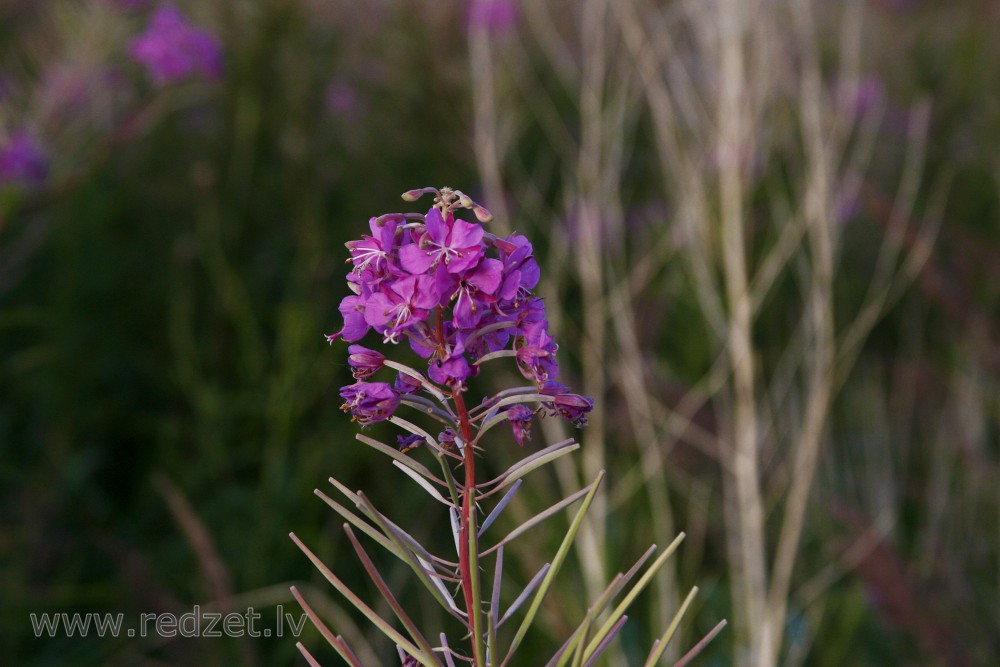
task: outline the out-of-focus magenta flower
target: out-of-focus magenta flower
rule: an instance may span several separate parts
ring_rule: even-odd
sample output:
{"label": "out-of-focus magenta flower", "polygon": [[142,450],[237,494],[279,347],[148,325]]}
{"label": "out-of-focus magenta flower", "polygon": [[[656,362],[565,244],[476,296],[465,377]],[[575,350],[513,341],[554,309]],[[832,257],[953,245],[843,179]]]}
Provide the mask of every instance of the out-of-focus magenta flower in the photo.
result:
{"label": "out-of-focus magenta flower", "polygon": [[360,100],[355,88],[345,82],[338,80],[334,80],[327,85],[324,95],[324,101],[327,110],[333,114],[339,116],[351,116],[357,113],[361,106]]}
{"label": "out-of-focus magenta flower", "polygon": [[514,27],[519,19],[520,10],[517,0],[471,0],[468,7],[468,19],[471,27],[484,29],[498,32],[508,30]]}
{"label": "out-of-focus magenta flower", "polygon": [[222,51],[220,43],[209,31],[191,25],[175,6],[167,4],[160,7],[153,15],[145,32],[134,39],[130,46],[130,55],[145,66],[155,82],[160,85],[169,84],[197,74],[211,78],[218,78],[222,73]]}
{"label": "out-of-focus magenta flower", "polygon": [[0,185],[8,183],[26,186],[37,186],[44,182],[48,175],[48,166],[46,158],[39,144],[31,134],[24,130],[20,130],[10,135],[6,141],[0,140]]}
{"label": "out-of-focus magenta flower", "polygon": [[354,420],[364,426],[390,418],[400,402],[400,397],[389,384],[382,382],[360,382],[343,387],[339,393],[345,401],[341,409],[351,412]]}

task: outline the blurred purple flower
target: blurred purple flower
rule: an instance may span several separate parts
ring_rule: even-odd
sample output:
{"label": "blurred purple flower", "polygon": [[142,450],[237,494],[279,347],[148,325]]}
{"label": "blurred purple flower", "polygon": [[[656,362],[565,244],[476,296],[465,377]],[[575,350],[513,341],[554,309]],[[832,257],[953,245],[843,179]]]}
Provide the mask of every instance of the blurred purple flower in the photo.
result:
{"label": "blurred purple flower", "polygon": [[352,86],[345,82],[339,80],[335,80],[328,84],[325,90],[324,99],[327,110],[332,113],[339,116],[350,116],[356,114],[360,107],[360,101],[357,92]]}
{"label": "blurred purple flower", "polygon": [[468,20],[471,27],[498,32],[512,29],[517,23],[520,12],[517,0],[470,0],[468,8]]}
{"label": "blurred purple flower", "polygon": [[218,79],[222,73],[222,51],[220,42],[207,30],[190,25],[178,9],[171,4],[162,5],[154,14],[145,32],[134,39],[129,47],[132,58],[145,65],[150,75],[158,85],[166,85],[196,74]]}
{"label": "blurred purple flower", "polygon": [[884,100],[885,92],[883,81],[875,76],[865,76],[860,78],[853,78],[840,81],[836,86],[835,95],[838,107],[857,118],[863,117],[882,104]]}
{"label": "blurred purple flower", "polygon": [[13,183],[28,186],[36,186],[44,182],[48,174],[48,167],[46,158],[37,141],[26,130],[20,130],[9,136],[6,141],[0,143],[0,185],[7,183]]}

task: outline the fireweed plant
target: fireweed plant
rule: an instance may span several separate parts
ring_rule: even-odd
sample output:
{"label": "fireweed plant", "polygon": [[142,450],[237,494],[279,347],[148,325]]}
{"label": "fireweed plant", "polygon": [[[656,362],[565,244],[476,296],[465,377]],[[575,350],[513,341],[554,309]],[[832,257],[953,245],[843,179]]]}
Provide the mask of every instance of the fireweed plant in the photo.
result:
{"label": "fireweed plant", "polygon": [[[348,503],[315,492],[347,521],[342,525],[361,563],[402,628],[384,618],[343,583],[293,532],[290,537],[337,590],[395,644],[403,665],[488,667],[543,664],[537,656],[514,658],[562,564],[604,475],[521,524],[499,540],[487,540],[488,529],[514,496],[527,474],[579,448],[571,438],[530,454],[492,480],[478,481],[475,460],[486,432],[505,424],[519,445],[525,444],[534,417],[558,416],[581,428],[594,403],[557,382],[556,344],[549,334],[544,301],[533,293],[541,275],[528,238],[517,234],[501,238],[483,229],[493,215],[458,190],[426,188],[406,192],[402,198],[410,203],[429,193],[435,198],[427,213],[390,213],[370,219],[371,234],[346,244],[350,254],[347,281],[352,293],[339,304],[345,325],[327,340],[348,342],[348,363],[357,382],[341,388],[342,408],[363,427],[385,420],[402,429],[395,448],[358,433],[357,439],[386,456],[448,512],[455,540],[456,559],[436,555],[379,511],[362,491],[353,492],[332,477],[329,481]],[[626,623],[625,611],[679,545],[683,533],[634,580],[657,549],[652,545],[627,572],[619,573],[585,613],[582,622],[545,665],[593,665]],[[582,501],[556,554],[503,609],[500,598],[505,545],[559,511]],[[407,614],[355,534],[356,529],[408,566],[438,604],[465,629],[458,643],[437,631],[437,642]],[[514,363],[527,383],[506,389],[471,405],[467,383],[489,363]],[[385,344],[406,344],[428,364],[425,371],[409,367],[356,343],[374,330]],[[342,636],[334,634],[293,586],[292,593],[332,648],[352,667],[363,665]],[[697,589],[692,589],[663,635],[655,641],[643,665],[657,665]],[[436,435],[397,414],[405,407],[441,423]],[[722,628],[722,622],[680,662],[688,661]],[[413,457],[420,450],[440,468],[439,475]],[[297,646],[311,666],[319,664],[301,643]],[[483,579],[491,568],[489,596]],[[373,379],[381,373],[390,381]]]}

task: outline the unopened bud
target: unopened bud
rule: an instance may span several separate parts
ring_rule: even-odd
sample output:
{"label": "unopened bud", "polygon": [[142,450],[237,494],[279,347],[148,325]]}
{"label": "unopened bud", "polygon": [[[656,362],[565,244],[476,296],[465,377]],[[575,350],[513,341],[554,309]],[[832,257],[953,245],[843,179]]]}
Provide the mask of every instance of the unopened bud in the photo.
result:
{"label": "unopened bud", "polygon": [[437,192],[436,188],[430,187],[410,190],[402,194],[401,196],[404,201],[412,202],[417,200],[424,195],[430,193],[435,193]]}
{"label": "unopened bud", "polygon": [[482,223],[487,223],[492,221],[493,217],[492,213],[484,207],[475,203],[472,208],[477,219]]}

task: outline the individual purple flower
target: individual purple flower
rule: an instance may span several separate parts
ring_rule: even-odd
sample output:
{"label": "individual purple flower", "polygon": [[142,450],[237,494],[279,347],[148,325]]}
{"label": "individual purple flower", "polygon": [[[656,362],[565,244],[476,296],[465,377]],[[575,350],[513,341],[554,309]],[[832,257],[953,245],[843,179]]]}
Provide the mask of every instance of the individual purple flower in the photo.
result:
{"label": "individual purple flower", "polygon": [[468,19],[470,26],[491,31],[504,31],[513,28],[517,23],[519,16],[519,7],[516,0],[471,0],[468,9]]}
{"label": "individual purple flower", "polygon": [[131,57],[145,66],[156,84],[161,85],[170,84],[197,74],[212,78],[220,78],[222,71],[222,49],[219,41],[207,30],[190,25],[180,11],[172,4],[164,4],[154,13],[145,32],[132,40],[129,50]]}
{"label": "individual purple flower", "polygon": [[6,141],[0,144],[0,184],[9,183],[25,186],[37,186],[44,182],[48,175],[48,165],[42,149],[32,135],[23,129],[9,136]]}
{"label": "individual purple flower", "polygon": [[454,430],[450,428],[447,428],[438,434],[437,441],[442,448],[451,449],[455,447],[457,436]]}
{"label": "individual purple flower", "polygon": [[505,301],[510,301],[521,295],[529,295],[531,290],[536,287],[540,279],[540,269],[533,255],[533,248],[527,238],[521,235],[512,235],[504,239],[497,239],[494,245],[500,250],[503,262],[503,284],[498,294],[499,298]]}
{"label": "individual purple flower", "polygon": [[362,381],[342,388],[340,392],[341,397],[346,400],[341,409],[351,412],[354,420],[365,426],[388,419],[393,413],[400,403],[400,397],[389,384],[382,382],[375,382],[371,383]]}
{"label": "individual purple flower", "polygon": [[399,451],[402,453],[406,453],[422,445],[424,441],[423,437],[421,435],[413,434],[408,434],[406,435],[397,435],[396,437]]}
{"label": "individual purple flower", "polygon": [[428,276],[419,275],[406,277],[392,282],[388,287],[372,295],[365,303],[365,320],[378,331],[384,333],[386,342],[395,342],[399,333],[416,323],[425,320],[430,309],[437,305],[438,293],[434,280]]}
{"label": "individual purple flower", "polygon": [[412,244],[404,245],[400,250],[400,260],[402,267],[412,274],[425,274],[433,266],[443,264],[449,273],[460,273],[476,265],[483,256],[484,252],[482,241],[484,230],[480,225],[456,219],[449,213],[446,221],[439,209],[435,207],[428,212],[425,218],[424,233]]}
{"label": "individual purple flower", "polygon": [[483,315],[489,312],[489,305],[496,301],[494,295],[501,284],[502,264],[498,259],[484,258],[477,266],[466,271],[459,275],[442,272],[438,275],[448,276],[449,283],[457,286],[447,288],[447,293],[455,297],[453,309],[453,322],[457,328],[469,330],[476,327]]}
{"label": "individual purple flower", "polygon": [[518,445],[523,446],[525,439],[530,439],[531,418],[535,414],[533,410],[522,404],[517,404],[508,408],[505,412],[508,420],[511,424],[514,436]]}
{"label": "individual purple flower", "polygon": [[383,273],[389,268],[389,258],[393,248],[395,235],[397,227],[397,221],[392,219],[381,221],[377,218],[371,218],[370,225],[373,236],[364,235],[361,240],[350,241],[345,244],[350,252],[355,274],[369,268],[376,274]]}
{"label": "individual purple flower", "polygon": [[471,365],[461,354],[444,360],[432,360],[429,366],[429,376],[434,382],[451,387],[464,385],[467,379],[478,373],[478,367]]}
{"label": "individual purple flower", "polygon": [[365,316],[366,309],[364,298],[358,295],[349,295],[342,300],[339,308],[344,320],[344,325],[341,330],[333,334],[326,335],[327,341],[331,344],[339,338],[352,342],[359,340],[367,333],[370,328]]}
{"label": "individual purple flower", "polygon": [[393,385],[394,389],[401,395],[408,394],[412,394],[417,392],[422,388],[422,384],[418,379],[407,373],[398,373]]}
{"label": "individual purple flower", "polygon": [[360,345],[355,345],[348,346],[348,364],[352,367],[353,375],[356,379],[364,379],[369,377],[382,368],[386,358],[380,353]]}
{"label": "individual purple flower", "polygon": [[580,428],[588,423],[586,414],[592,411],[594,403],[592,399],[575,393],[569,393],[565,386],[557,382],[547,382],[541,389],[542,394],[554,396],[552,402],[546,405],[555,413]]}
{"label": "individual purple flower", "polygon": [[534,381],[540,385],[553,378],[558,374],[558,365],[555,359],[557,346],[552,338],[543,332],[531,342],[524,344],[517,348],[515,357],[520,371],[525,378]]}

